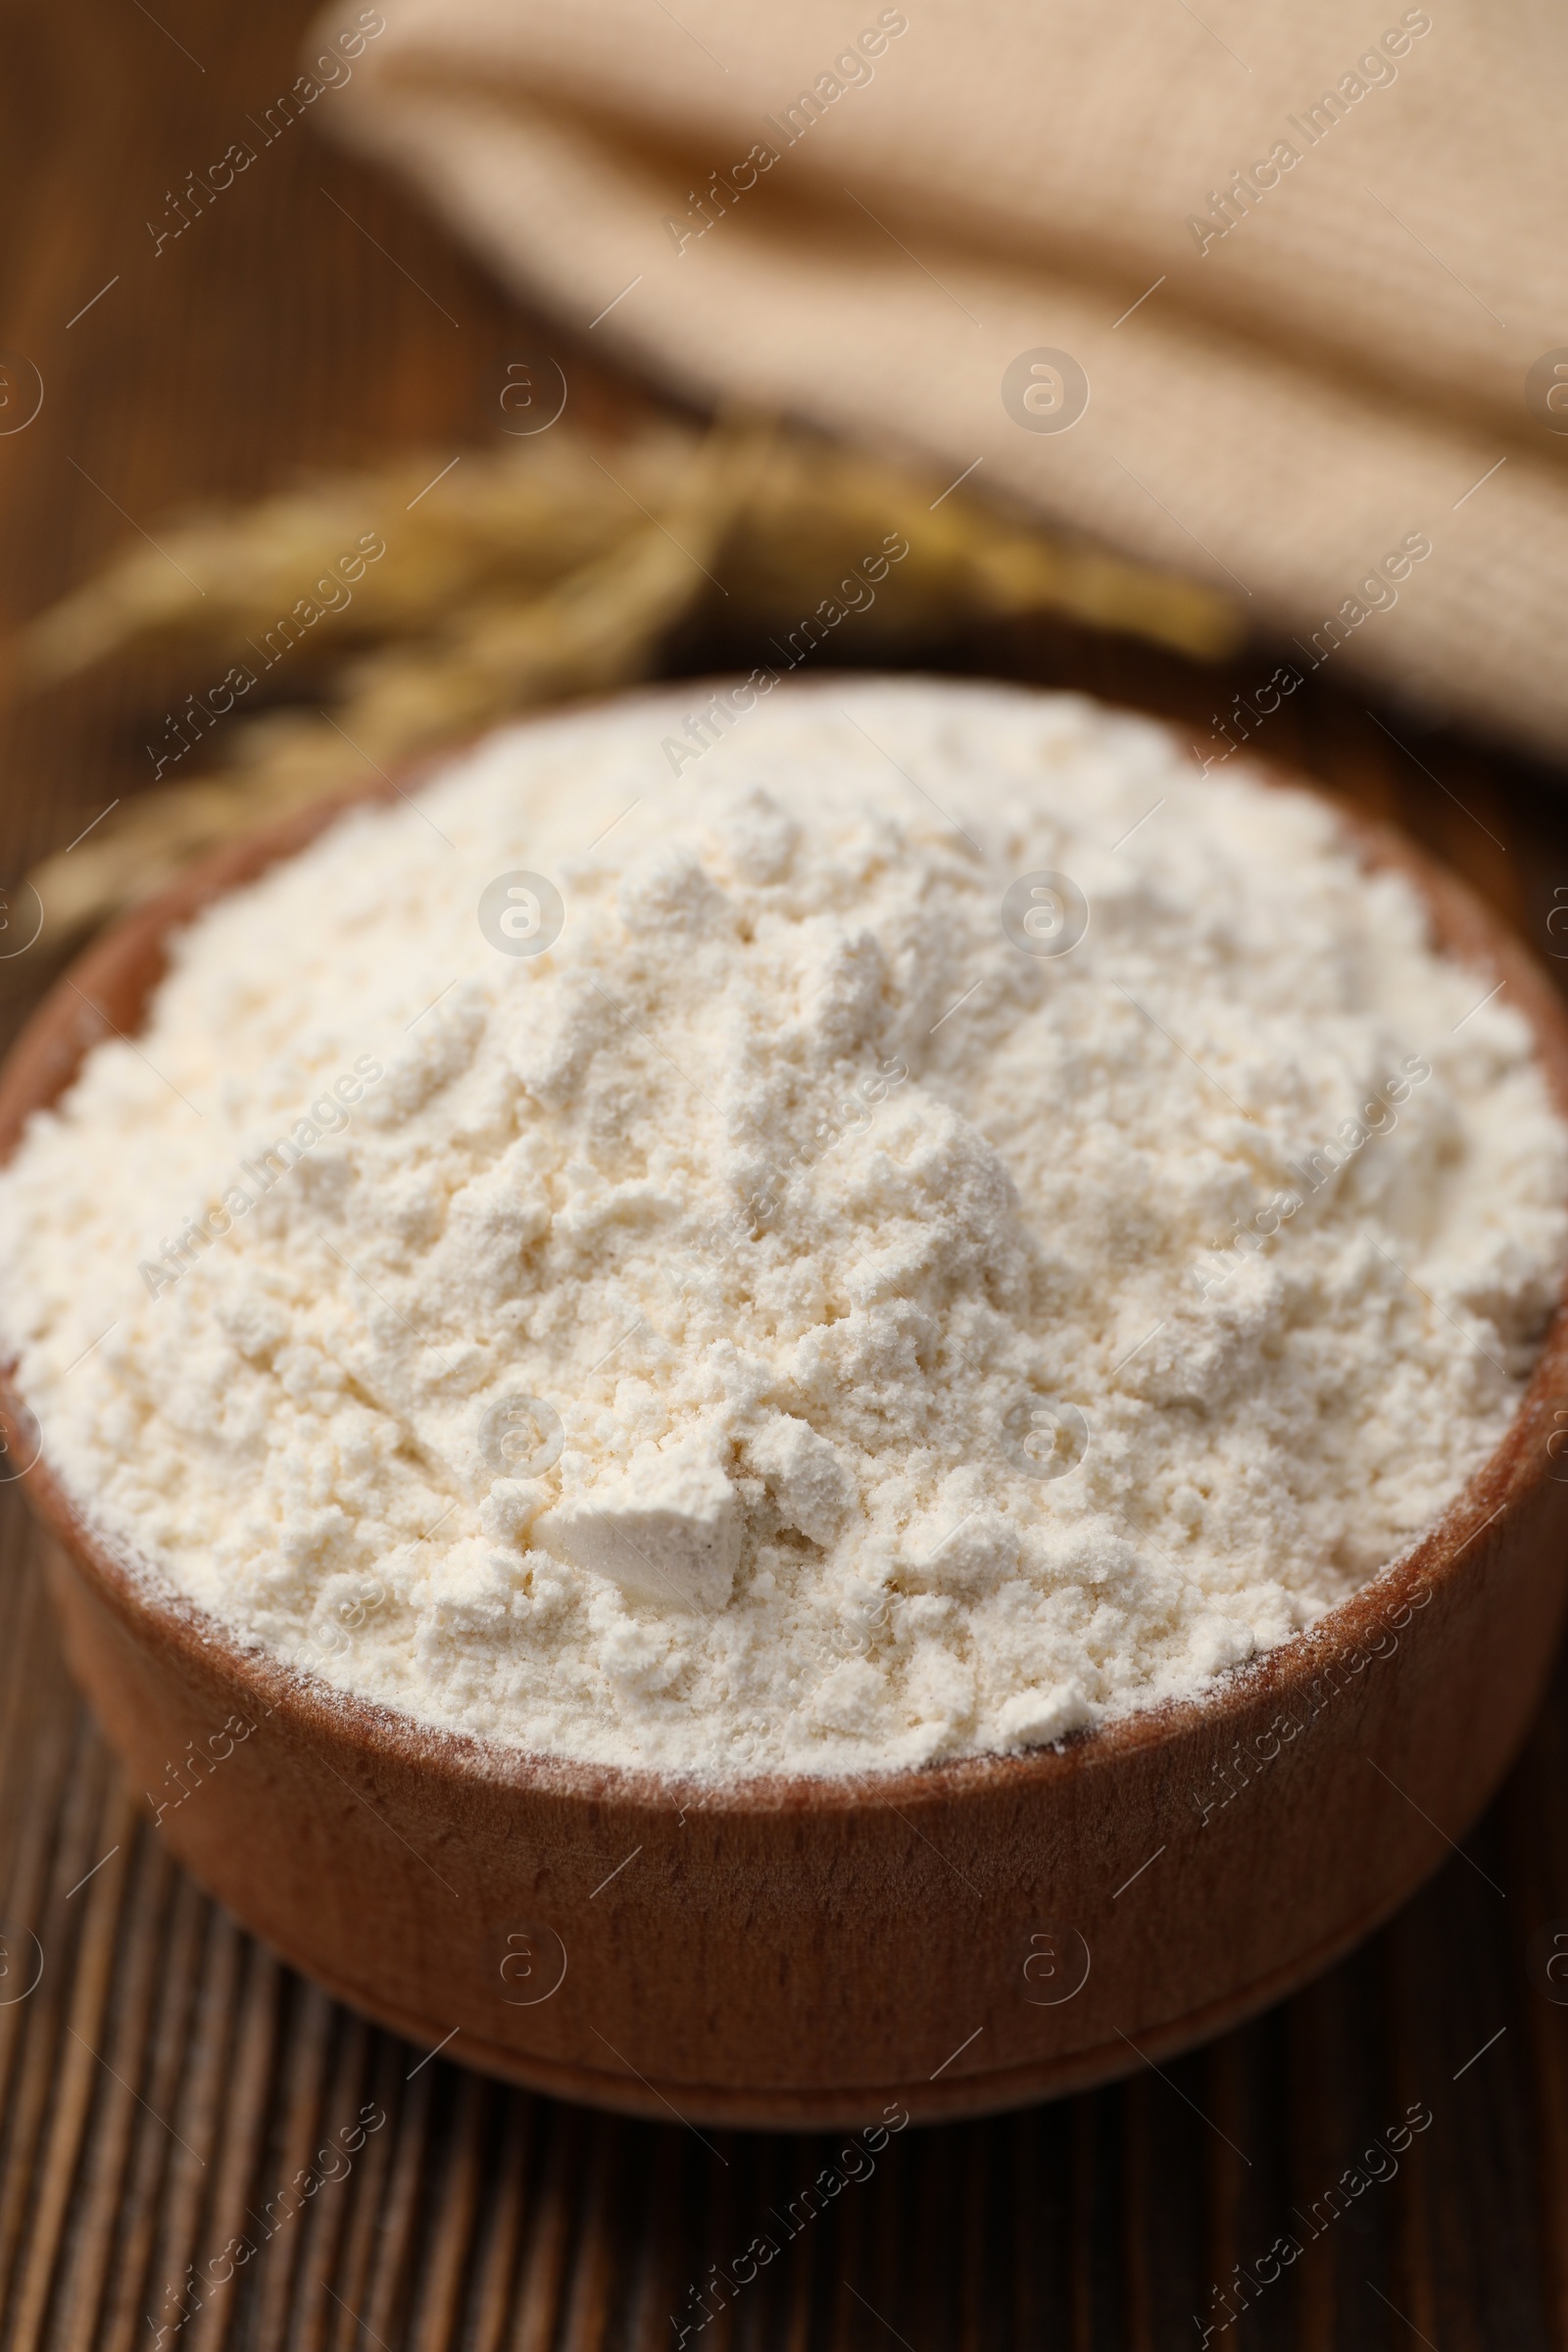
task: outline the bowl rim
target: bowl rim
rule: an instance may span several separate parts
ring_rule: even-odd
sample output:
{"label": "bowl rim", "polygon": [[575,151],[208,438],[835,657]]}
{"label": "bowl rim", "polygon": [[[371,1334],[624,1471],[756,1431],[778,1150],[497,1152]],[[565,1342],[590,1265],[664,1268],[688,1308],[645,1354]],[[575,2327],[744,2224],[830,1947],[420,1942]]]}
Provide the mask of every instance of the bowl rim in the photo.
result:
{"label": "bowl rim", "polygon": [[[692,1810],[722,1816],[808,1812],[840,1815],[935,1804],[965,1796],[1017,1796],[1205,1734],[1220,1751],[1268,1699],[1287,1700],[1334,1667],[1357,1674],[1446,1583],[1479,1573],[1506,1527],[1460,1563],[1546,1476],[1554,1396],[1568,1396],[1568,1273],[1517,1410],[1497,1446],[1426,1529],[1343,1600],[1269,1651],[1219,1673],[1197,1694],[1155,1700],[1048,1745],[972,1753],[920,1765],[823,1773],[620,1765],[523,1747],[489,1735],[458,1731],[343,1688],[235,1630],[181,1592],[156,1564],[120,1547],[88,1518],[41,1451],[20,1480],[47,1529],[91,1575],[117,1612],[209,1678],[217,1670],[266,1702],[261,1711],[419,1776],[643,1814]],[[66,1092],[108,1019],[92,993],[140,966],[138,1009],[142,1013],[166,967],[165,942],[214,901],[298,854],[342,818],[409,796],[494,733],[553,723],[606,706],[662,705],[734,690],[742,675],[717,673],[568,698],[450,741],[397,769],[291,810],[194,859],[174,880],[115,920],[57,975],[0,1064],[0,1168],[9,1163],[30,1116]],[[1426,905],[1440,953],[1511,988],[1558,1110],[1568,1117],[1568,1007],[1535,954],[1466,882],[1396,826],[1344,806],[1317,780],[1252,755],[1237,772],[1247,781],[1304,792],[1327,808],[1365,870],[1402,873]],[[870,683],[1003,686],[1023,694],[1078,694],[977,673],[863,670],[777,681],[797,696]],[[15,1447],[31,1418],[11,1353],[0,1359],[0,1421]],[[1135,717],[1181,742],[1180,722],[1128,710]]]}

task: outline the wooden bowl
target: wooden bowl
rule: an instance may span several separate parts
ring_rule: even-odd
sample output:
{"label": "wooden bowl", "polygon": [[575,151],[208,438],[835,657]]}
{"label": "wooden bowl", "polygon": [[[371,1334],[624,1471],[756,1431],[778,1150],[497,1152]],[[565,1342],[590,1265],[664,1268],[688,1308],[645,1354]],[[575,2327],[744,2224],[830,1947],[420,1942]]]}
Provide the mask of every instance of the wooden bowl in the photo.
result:
{"label": "wooden bowl", "polygon": [[[1055,1748],[851,1780],[780,1777],[724,1785],[521,1753],[357,1701],[253,1648],[176,1593],[141,1577],[86,1527],[44,1458],[24,1482],[52,1536],[52,1583],[74,1670],[177,1856],[254,1933],[338,1996],[421,2043],[554,2095],[698,2124],[809,2128],[976,2114],[1086,2086],[1202,2039],[1282,1996],[1367,1934],[1449,1852],[1502,1775],[1540,1700],[1563,1607],[1568,1457],[1568,1319],[1560,1308],[1514,1424],[1493,1457],[1414,1549],[1304,1635],[1218,1681],[1202,1700],[1152,1709]],[[57,1097],[107,1024],[135,1033],[173,930],[200,906],[312,840],[343,804],[308,811],[213,858],[104,937],[43,1003],[0,1076],[0,1159],[10,1156],[28,1112]],[[1389,831],[1352,824],[1364,858],[1416,878],[1446,946],[1508,991],[1533,1027],[1558,1102],[1568,1109],[1568,1020],[1545,974],[1469,891]],[[8,1370],[0,1394],[15,1461],[27,1460],[29,1415]]]}

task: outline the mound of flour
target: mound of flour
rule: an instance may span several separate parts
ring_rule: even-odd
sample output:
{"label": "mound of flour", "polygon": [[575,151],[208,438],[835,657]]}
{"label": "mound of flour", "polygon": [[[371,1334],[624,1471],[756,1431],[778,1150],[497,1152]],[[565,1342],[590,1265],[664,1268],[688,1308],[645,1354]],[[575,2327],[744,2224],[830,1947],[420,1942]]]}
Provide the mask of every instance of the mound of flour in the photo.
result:
{"label": "mound of flour", "polygon": [[1312,798],[1198,773],[1155,727],[1077,699],[962,683],[830,680],[727,710],[694,758],[689,694],[650,695],[493,736],[416,796],[359,813],[188,928],[134,1046],[108,1035],[0,1181],[0,1315],[53,1464],[121,1548],[246,1637],[423,1720],[576,1757],[729,1773],[867,1770],[1039,1742],[1177,1693],[1287,1639],[1400,1551],[1484,1461],[1512,1416],[1563,1272],[1568,1144],[1506,991],[1434,954],[1410,888],[1361,871]]}

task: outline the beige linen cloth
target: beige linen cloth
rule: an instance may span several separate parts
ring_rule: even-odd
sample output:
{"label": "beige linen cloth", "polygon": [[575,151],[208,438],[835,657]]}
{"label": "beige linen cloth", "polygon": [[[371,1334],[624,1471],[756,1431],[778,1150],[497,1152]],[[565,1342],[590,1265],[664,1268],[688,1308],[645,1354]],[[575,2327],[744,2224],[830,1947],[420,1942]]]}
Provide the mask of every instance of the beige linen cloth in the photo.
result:
{"label": "beige linen cloth", "polygon": [[327,109],[337,133],[405,170],[521,293],[680,393],[787,411],[883,451],[897,448],[1126,552],[1230,590],[1262,635],[1353,688],[1357,674],[1558,754],[1568,747],[1568,669],[1559,655],[1568,574],[1568,141],[1562,131],[1568,16],[1550,0],[1430,1],[1140,0],[379,0],[386,22]]}

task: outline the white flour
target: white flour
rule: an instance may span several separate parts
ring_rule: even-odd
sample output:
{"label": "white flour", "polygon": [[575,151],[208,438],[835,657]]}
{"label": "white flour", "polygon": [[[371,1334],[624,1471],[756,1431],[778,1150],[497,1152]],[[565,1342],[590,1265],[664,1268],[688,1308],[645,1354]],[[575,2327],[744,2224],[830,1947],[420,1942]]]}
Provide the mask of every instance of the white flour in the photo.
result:
{"label": "white flour", "polygon": [[497,735],[410,804],[360,813],[189,929],[136,1046],[106,1040],[0,1182],[0,1306],[51,1460],[105,1531],[239,1633],[424,1720],[583,1758],[730,1772],[880,1768],[1045,1740],[1200,1685],[1313,1621],[1429,1525],[1502,1436],[1544,1326],[1564,1263],[1568,1151],[1520,1018],[1485,976],[1439,959],[1406,885],[1362,874],[1312,799],[1199,775],[1159,730],[1079,700],[982,685],[832,681],[764,698],[677,781],[661,747],[694,706],[677,690]]}

